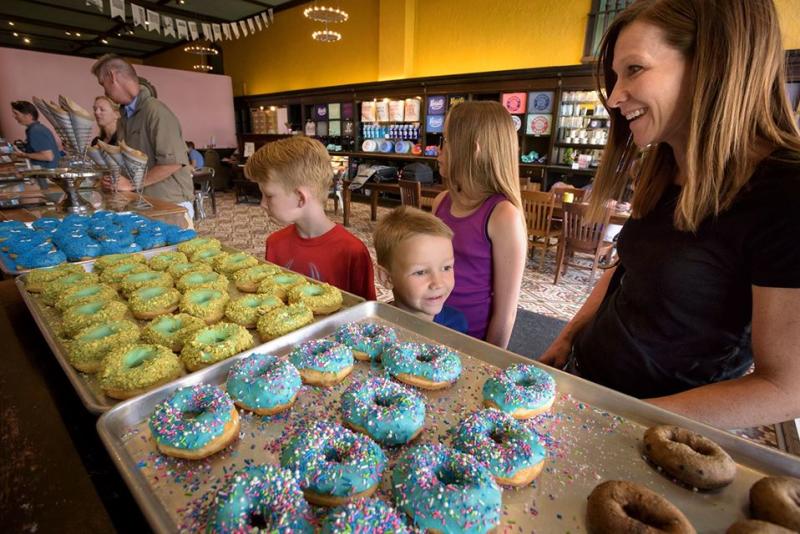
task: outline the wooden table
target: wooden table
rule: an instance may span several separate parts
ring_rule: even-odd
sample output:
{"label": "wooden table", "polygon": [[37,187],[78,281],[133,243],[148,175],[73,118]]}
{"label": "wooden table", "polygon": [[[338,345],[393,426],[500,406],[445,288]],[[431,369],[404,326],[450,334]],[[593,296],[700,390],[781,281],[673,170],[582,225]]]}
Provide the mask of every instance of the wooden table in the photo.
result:
{"label": "wooden table", "polygon": [[[368,182],[362,186],[370,191],[371,205],[371,221],[377,221],[378,192],[391,192],[399,195],[400,191],[399,185],[395,183],[386,183]],[[349,226],[350,211],[351,193],[349,186],[351,182],[344,180],[342,188],[343,198],[343,222],[344,226]],[[443,185],[423,185],[421,188],[421,193],[423,197],[434,198],[440,193],[445,190]]]}
{"label": "wooden table", "polygon": [[[147,210],[129,209],[126,205],[137,197],[135,192],[119,192],[115,195],[106,191],[90,190],[89,200],[96,209],[105,209],[113,211],[134,211],[149,218],[159,220],[185,228],[189,227],[186,209],[180,205],[150,197],[143,197],[152,204],[152,208]],[[57,187],[52,187],[43,192],[38,187],[26,185],[22,191],[15,189],[0,188],[0,200],[7,200],[13,198],[18,198],[22,204],[18,207],[0,210],[0,220],[17,220],[23,222],[32,222],[40,218],[49,216],[63,217],[67,214],[60,212],[55,212],[52,204],[42,206],[42,202],[50,201],[63,191]],[[82,191],[82,196],[87,193]]]}
{"label": "wooden table", "polygon": [[34,322],[12,279],[0,282],[0,339],[4,340],[0,363],[0,405],[2,409],[0,420],[0,478],[2,482],[0,512],[4,532],[58,532],[62,533],[117,532],[145,533],[150,530],[140,510],[101,442],[95,428],[96,418],[85,409]]}

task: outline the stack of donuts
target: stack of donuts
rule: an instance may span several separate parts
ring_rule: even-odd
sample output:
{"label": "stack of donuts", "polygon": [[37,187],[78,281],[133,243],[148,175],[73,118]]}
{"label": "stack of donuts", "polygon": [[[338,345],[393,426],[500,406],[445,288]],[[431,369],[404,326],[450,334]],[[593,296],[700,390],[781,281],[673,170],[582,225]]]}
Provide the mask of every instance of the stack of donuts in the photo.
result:
{"label": "stack of donuts", "polygon": [[0,256],[6,265],[13,266],[19,271],[59,265],[64,263],[91,259],[110,254],[131,253],[180,243],[195,237],[195,230],[184,230],[175,225],[153,220],[137,214],[98,211],[90,216],[71,214],[62,219],[52,218],[41,218],[32,223],[30,227],[23,223],[15,221],[0,222]]}
{"label": "stack of donuts", "polygon": [[[301,276],[283,272],[275,266],[261,263],[250,254],[225,252],[217,239],[198,237],[178,244],[177,250],[160,253],[149,258],[139,253],[123,253],[100,256],[93,262],[93,272],[86,272],[82,266],[68,263],[27,273],[24,278],[27,290],[61,316],[57,329],[65,347],[68,361],[79,371],[96,376],[101,388],[107,396],[120,399],[130,398],[177,378],[187,371],[195,371],[251,348],[256,342],[250,330],[258,328],[271,334],[261,338],[271,339],[311,322],[315,313],[332,311],[342,305],[341,291],[326,285],[309,283]],[[262,281],[285,275],[299,280],[289,287],[300,296],[293,300],[289,292],[258,292],[258,285],[252,286],[254,280]],[[241,295],[230,286],[249,283],[252,291]],[[123,219],[143,232],[147,225],[139,219]],[[328,297],[327,309],[320,311],[318,299],[322,294]],[[99,220],[90,230],[99,231],[101,224]]]}
{"label": "stack of donuts", "polygon": [[[237,439],[240,420],[237,409],[268,416],[290,410],[306,387],[329,388],[346,380],[360,360],[369,372],[367,378],[353,379],[341,391],[339,416],[300,424],[282,444],[278,465],[250,466],[233,474],[219,490],[209,513],[209,530],[231,533],[247,527],[252,510],[269,510],[274,520],[267,526],[291,525],[298,531],[312,532],[315,524],[308,503],[326,509],[320,522],[323,532],[346,531],[348,525],[359,525],[366,532],[407,532],[406,521],[418,529],[445,532],[489,532],[501,523],[502,486],[519,487],[529,485],[541,473],[547,453],[534,432],[521,421],[549,411],[555,396],[555,382],[549,374],[532,365],[513,365],[489,378],[483,386],[485,409],[468,414],[454,431],[452,443],[411,443],[425,432],[426,392],[451,388],[463,373],[460,355],[443,345],[399,341],[394,329],[376,322],[342,324],[331,337],[311,340],[295,346],[286,357],[253,353],[234,362],[223,385],[200,384],[179,389],[155,408],[148,423],[156,448],[163,454],[196,460],[215,454]],[[388,466],[386,450],[403,446],[390,477],[395,509],[373,496]],[[379,361],[384,373],[374,374]]]}

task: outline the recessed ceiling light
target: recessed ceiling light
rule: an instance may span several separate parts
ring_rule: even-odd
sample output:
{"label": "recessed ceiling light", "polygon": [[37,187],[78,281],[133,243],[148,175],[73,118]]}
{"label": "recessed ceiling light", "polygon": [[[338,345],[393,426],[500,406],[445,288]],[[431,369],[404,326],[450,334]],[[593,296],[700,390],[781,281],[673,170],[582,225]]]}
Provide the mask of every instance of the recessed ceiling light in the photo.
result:
{"label": "recessed ceiling light", "polygon": [[13,32],[13,36],[15,37],[19,37],[19,34],[17,32]]}
{"label": "recessed ceiling light", "polygon": [[75,35],[77,37],[81,37],[81,33],[76,32]]}
{"label": "recessed ceiling light", "polygon": [[65,35],[70,36],[73,34],[69,31],[65,31]]}
{"label": "recessed ceiling light", "polygon": [[108,40],[104,38],[105,39],[101,39],[101,43],[106,44],[110,43],[109,42]]}
{"label": "recessed ceiling light", "polygon": [[31,40],[27,37],[26,37],[23,39],[24,43],[29,44],[31,43]]}
{"label": "recessed ceiling light", "polygon": [[13,21],[9,21],[8,24],[9,26],[13,26],[16,24]]}

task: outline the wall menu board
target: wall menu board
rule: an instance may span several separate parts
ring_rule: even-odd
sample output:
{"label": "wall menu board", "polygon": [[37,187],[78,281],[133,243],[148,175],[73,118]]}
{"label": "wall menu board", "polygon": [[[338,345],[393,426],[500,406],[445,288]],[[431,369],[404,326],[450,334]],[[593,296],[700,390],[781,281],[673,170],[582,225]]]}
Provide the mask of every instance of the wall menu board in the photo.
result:
{"label": "wall menu board", "polygon": [[427,102],[427,115],[444,115],[446,111],[446,97],[442,95],[443,96],[429,96]]}
{"label": "wall menu board", "polygon": [[512,114],[517,114],[524,113],[526,105],[526,93],[506,93],[501,96],[502,105]]}
{"label": "wall menu board", "polygon": [[531,92],[528,96],[528,113],[542,114],[545,113],[552,113],[554,94],[552,91],[541,91],[539,92]]}

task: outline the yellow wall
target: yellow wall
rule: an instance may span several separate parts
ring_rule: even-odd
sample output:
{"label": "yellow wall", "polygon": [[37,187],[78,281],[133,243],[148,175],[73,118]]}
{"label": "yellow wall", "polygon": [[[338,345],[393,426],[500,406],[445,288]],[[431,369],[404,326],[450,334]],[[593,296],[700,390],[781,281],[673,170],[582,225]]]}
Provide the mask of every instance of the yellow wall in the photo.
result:
{"label": "yellow wall", "polygon": [[187,43],[181,43],[181,44],[167,51],[149,57],[144,60],[143,64],[152,66],[194,71],[193,65],[205,62],[202,56],[186,53],[183,50]]}
{"label": "yellow wall", "polygon": [[[336,4],[350,13],[350,21],[334,26],[345,36],[340,42],[327,44],[313,41],[309,34],[320,25],[306,20],[302,14],[305,5],[278,12],[272,27],[249,37],[223,43],[225,72],[233,78],[235,95],[257,94],[391,79],[576,64],[580,64],[591,0],[340,0]],[[774,0],[780,15],[785,49],[800,48],[800,0]],[[165,54],[158,61],[170,62]]]}
{"label": "yellow wall", "polygon": [[312,31],[323,28],[321,24],[311,22],[304,18],[302,13],[305,5],[276,13],[273,24],[270,28],[244,38],[223,42],[225,73],[233,78],[234,93],[238,95],[267,93],[287,90],[375,81],[378,75],[378,38],[379,0],[340,0],[335,3],[351,15],[346,23],[330,27],[339,30],[345,35],[341,41],[334,43],[321,43],[311,39]]}

